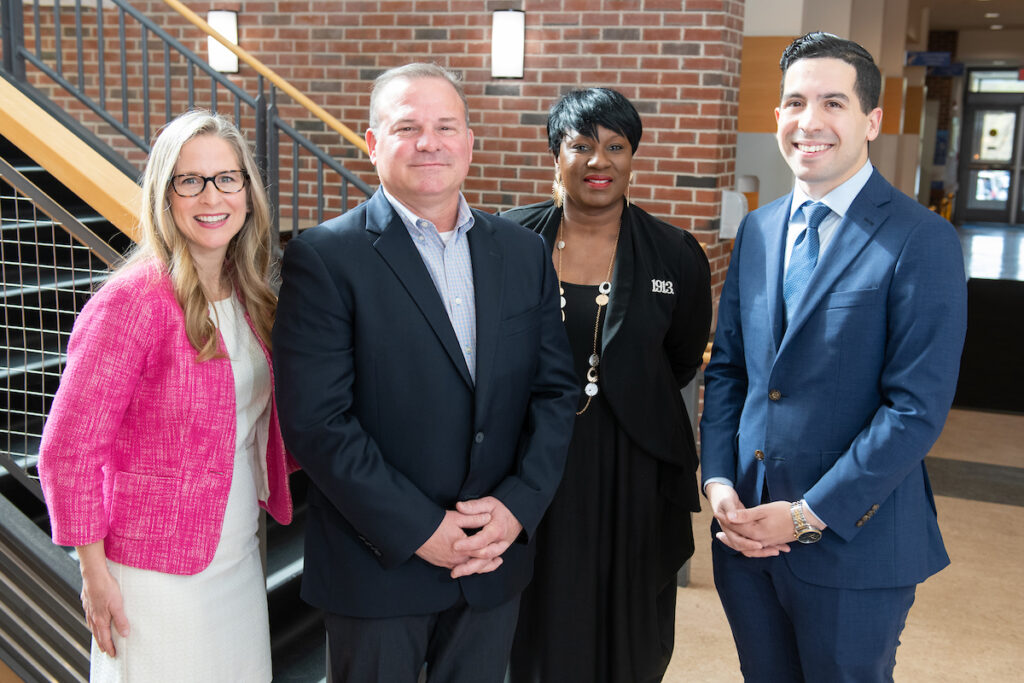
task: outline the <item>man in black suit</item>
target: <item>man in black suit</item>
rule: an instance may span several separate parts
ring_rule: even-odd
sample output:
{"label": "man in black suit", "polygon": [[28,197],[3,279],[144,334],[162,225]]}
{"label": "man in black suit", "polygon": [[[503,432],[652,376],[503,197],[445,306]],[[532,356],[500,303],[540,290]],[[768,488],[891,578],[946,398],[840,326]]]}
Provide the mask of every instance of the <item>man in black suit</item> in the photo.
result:
{"label": "man in black suit", "polygon": [[429,681],[502,681],[522,591],[531,578],[533,554],[530,538],[552,497],[561,475],[578,393],[562,323],[552,264],[542,238],[505,220],[469,208],[459,190],[471,162],[473,138],[461,86],[449,72],[435,65],[412,64],[382,73],[373,86],[366,140],[382,186],[366,203],[301,235],[285,250],[279,306],[273,336],[280,416],[286,444],[311,478],[302,597],[325,611],[333,678],[339,681],[413,681],[426,662]]}

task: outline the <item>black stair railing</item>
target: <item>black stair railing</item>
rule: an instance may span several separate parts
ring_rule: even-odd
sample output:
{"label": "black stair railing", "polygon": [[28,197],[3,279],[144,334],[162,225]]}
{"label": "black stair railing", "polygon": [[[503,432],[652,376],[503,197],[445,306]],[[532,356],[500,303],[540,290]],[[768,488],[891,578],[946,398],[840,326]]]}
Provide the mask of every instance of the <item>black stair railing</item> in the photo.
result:
{"label": "black stair railing", "polygon": [[[127,159],[137,171],[150,148],[150,141],[157,127],[190,107],[201,106],[214,111],[231,112],[236,123],[252,141],[274,209],[274,226],[277,231],[288,220],[292,231],[323,221],[325,212],[344,213],[354,202],[373,193],[371,187],[279,115],[278,89],[257,72],[255,94],[250,94],[215,69],[162,27],[123,0],[65,0],[35,1],[2,0],[3,70],[8,79],[27,90],[49,94],[40,104],[62,95],[116,152]],[[116,54],[115,65],[108,64],[108,55]],[[59,109],[53,114],[66,117],[70,112]]]}
{"label": "black stair railing", "polygon": [[[42,493],[34,473],[42,426],[62,372],[65,353],[75,315],[90,295],[106,279],[109,267],[120,261],[120,254],[108,244],[109,235],[99,235],[4,159],[0,157],[0,304],[5,330],[2,365],[0,369],[0,412],[6,416],[0,460],[10,475],[42,502]],[[83,219],[89,222],[99,221],[111,232],[110,224],[98,217]]]}

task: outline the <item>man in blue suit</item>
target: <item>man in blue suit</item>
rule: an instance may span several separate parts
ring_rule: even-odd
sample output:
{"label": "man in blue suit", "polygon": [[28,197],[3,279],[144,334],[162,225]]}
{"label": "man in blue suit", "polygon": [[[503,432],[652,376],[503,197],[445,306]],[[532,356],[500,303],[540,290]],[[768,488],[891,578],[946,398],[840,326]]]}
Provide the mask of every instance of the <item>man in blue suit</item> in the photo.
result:
{"label": "man in blue suit", "polygon": [[426,663],[428,681],[502,682],[517,618],[519,595],[532,576],[532,536],[560,481],[578,397],[578,388],[560,315],[556,280],[549,252],[540,236],[506,220],[469,208],[460,191],[471,161],[473,138],[462,88],[452,74],[432,64],[412,64],[387,71],[375,81],[370,100],[369,152],[382,186],[365,204],[302,234],[285,251],[273,343],[281,424],[286,444],[311,478],[302,597],[325,611],[333,681],[412,683]]}
{"label": "man in blue suit", "polygon": [[714,514],[713,559],[716,585],[736,641],[743,675],[747,681],[891,681],[897,645],[918,584],[948,564],[924,460],[942,428],[953,398],[966,322],[966,291],[961,250],[953,226],[893,188],[868,162],[868,143],[878,137],[880,72],[863,47],[828,34],[814,32],[792,42],[782,57],[781,104],[776,110],[778,146],[797,179],[792,193],[748,215],[739,229],[721,299],[713,354],[706,373],[705,409],[701,426],[703,486]]}

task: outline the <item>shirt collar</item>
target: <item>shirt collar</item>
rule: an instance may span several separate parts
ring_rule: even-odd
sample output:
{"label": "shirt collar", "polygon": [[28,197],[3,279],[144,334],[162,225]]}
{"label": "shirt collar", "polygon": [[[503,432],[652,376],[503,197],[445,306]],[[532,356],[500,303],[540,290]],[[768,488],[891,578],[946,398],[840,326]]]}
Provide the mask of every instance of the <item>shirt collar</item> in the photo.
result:
{"label": "shirt collar", "polygon": [[840,219],[844,217],[856,197],[867,183],[873,171],[873,165],[867,160],[864,165],[851,177],[839,186],[835,188],[819,200],[815,200],[806,195],[798,185],[794,187],[792,203],[790,209],[790,221],[792,221],[795,215],[807,201],[819,201],[825,203]]}
{"label": "shirt collar", "polygon": [[[433,223],[428,220],[420,218],[387,192],[382,185],[380,190],[399,216],[408,231],[414,236],[432,233],[436,235],[438,231]],[[475,220],[465,198],[460,191],[455,231],[464,234],[475,224]]]}

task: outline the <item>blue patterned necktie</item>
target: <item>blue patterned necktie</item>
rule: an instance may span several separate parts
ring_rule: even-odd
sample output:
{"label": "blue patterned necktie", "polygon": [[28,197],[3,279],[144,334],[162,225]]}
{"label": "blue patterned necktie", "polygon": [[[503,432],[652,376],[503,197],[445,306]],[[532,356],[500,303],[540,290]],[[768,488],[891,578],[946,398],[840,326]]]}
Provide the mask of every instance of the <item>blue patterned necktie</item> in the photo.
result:
{"label": "blue patterned necktie", "polygon": [[809,201],[800,206],[807,220],[807,227],[797,238],[792,250],[789,266],[785,275],[783,289],[787,321],[798,302],[815,268],[819,254],[819,236],[818,229],[823,220],[832,212],[828,206],[820,202],[814,203]]}

